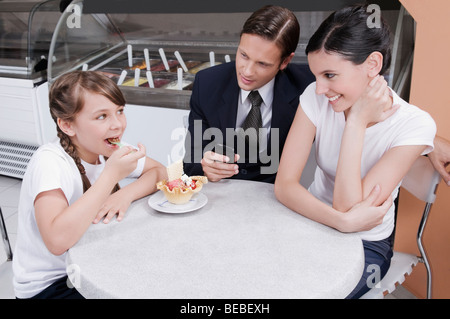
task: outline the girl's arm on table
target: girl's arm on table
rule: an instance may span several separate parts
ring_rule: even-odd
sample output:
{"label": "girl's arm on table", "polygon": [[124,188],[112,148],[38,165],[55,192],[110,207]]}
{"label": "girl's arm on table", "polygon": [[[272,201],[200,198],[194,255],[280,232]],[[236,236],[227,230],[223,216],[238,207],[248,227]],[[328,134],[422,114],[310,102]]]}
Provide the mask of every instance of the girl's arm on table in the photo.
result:
{"label": "girl's arm on table", "polygon": [[106,163],[105,168],[95,183],[77,200],[70,207],[61,188],[39,193],[36,197],[34,202],[36,222],[44,242],[50,252],[56,255],[61,255],[76,243],[89,227],[105,201],[110,195],[111,191],[117,182],[127,176],[135,169],[138,159],[146,155],[142,149],[133,153],[129,153],[132,148],[124,147],[114,153]]}
{"label": "girl's arm on table", "polygon": [[164,179],[167,179],[167,170],[162,164],[148,157],[146,157],[143,171],[140,177],[131,183],[125,186],[113,194],[111,194],[102,206],[93,222],[97,224],[104,215],[105,217],[103,222],[108,223],[114,215],[119,214],[116,218],[117,221],[122,220],[128,208],[133,201],[139,199],[155,192],[156,190],[156,183]]}
{"label": "girl's arm on table", "polygon": [[370,229],[381,223],[383,218],[389,207],[391,202],[387,201],[382,206],[376,207],[372,204],[378,197],[380,191],[379,187],[375,188],[367,198],[350,209],[345,214],[322,202],[315,197],[299,183],[302,173],[307,161],[315,135],[316,130],[314,125],[309,119],[299,105],[295,118],[288,135],[283,151],[275,183],[275,194],[278,200],[286,206],[296,212],[315,221],[339,230],[343,232],[350,232],[366,230]]}

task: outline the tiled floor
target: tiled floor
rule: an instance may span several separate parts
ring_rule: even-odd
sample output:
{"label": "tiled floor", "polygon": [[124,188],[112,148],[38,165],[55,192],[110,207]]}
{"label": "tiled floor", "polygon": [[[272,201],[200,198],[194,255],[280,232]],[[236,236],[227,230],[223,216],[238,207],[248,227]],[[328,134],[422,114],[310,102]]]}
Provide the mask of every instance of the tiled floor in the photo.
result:
{"label": "tiled floor", "polygon": [[[8,233],[12,248],[14,249],[14,247],[17,235],[17,208],[19,200],[21,181],[22,180],[18,179],[0,175],[0,206],[2,209]],[[12,275],[11,262],[7,262],[7,256],[1,240],[0,243],[0,299],[15,299],[12,284]],[[385,299],[415,299],[415,296],[413,295],[403,287],[399,286],[392,294],[386,296]]]}

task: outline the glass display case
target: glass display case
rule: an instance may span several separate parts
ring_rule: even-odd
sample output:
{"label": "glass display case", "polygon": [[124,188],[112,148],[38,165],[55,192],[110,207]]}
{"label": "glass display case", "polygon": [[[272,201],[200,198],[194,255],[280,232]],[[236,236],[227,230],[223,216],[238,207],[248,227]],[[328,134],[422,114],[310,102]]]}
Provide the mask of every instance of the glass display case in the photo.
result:
{"label": "glass display case", "polygon": [[0,1],[0,76],[3,77],[23,79],[31,79],[35,85],[47,80],[46,74],[48,53],[53,32],[61,14],[59,5],[60,1],[50,0],[52,1],[30,2],[9,2]]}

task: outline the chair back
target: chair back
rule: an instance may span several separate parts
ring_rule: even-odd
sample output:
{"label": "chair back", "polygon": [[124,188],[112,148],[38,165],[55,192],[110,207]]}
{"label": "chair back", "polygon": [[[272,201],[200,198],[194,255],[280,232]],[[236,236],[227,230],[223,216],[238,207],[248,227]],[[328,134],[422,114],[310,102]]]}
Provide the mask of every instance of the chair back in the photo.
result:
{"label": "chair back", "polygon": [[434,168],[428,158],[424,156],[420,156],[415,162],[404,178],[401,185],[404,188],[413,195],[419,199],[425,202],[430,203],[434,203],[436,197],[436,193],[437,187],[441,179],[441,177],[437,171]]}

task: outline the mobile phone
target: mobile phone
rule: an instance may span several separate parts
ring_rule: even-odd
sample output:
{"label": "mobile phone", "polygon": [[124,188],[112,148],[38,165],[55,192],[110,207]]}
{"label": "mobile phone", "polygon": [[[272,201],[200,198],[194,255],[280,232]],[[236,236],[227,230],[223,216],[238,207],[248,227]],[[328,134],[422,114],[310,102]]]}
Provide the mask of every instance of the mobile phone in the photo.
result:
{"label": "mobile phone", "polygon": [[234,154],[234,149],[228,146],[221,144],[217,144],[214,149],[214,152],[219,154],[227,156],[230,160],[226,163],[234,163],[235,153]]}

